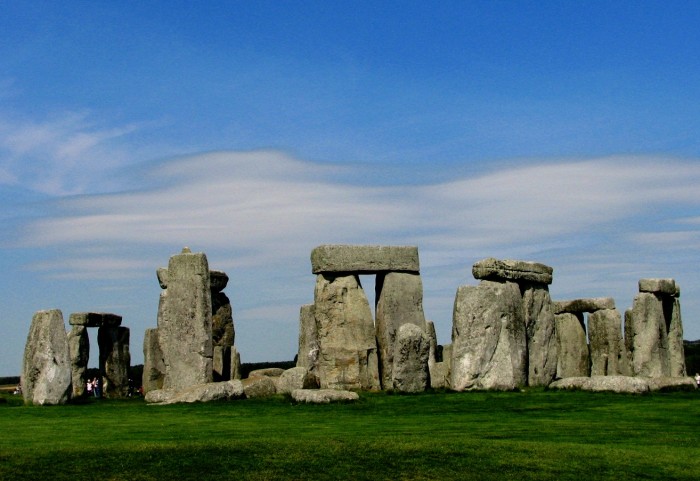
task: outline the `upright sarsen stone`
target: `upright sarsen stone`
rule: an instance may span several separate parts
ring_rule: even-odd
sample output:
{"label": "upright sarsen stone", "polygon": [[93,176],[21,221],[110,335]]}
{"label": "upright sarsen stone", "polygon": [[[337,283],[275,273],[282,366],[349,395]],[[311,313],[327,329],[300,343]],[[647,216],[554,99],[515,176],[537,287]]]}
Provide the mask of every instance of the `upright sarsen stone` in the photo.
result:
{"label": "upright sarsen stone", "polygon": [[525,385],[527,381],[527,358],[525,325],[520,290],[517,284],[512,282],[495,282],[483,280],[478,286],[459,286],[455,301],[453,315],[451,378],[451,388],[459,391],[470,389],[492,389],[509,390]]}
{"label": "upright sarsen stone", "polygon": [[[165,366],[164,389],[183,389],[193,385],[212,382],[212,359],[213,355],[212,336],[212,314],[210,276],[206,255],[202,253],[193,253],[184,248],[182,253],[171,257],[167,271],[166,290],[161,296],[158,321],[159,339]],[[163,276],[159,274],[159,278],[163,285]]]}
{"label": "upright sarsen stone", "polygon": [[527,283],[522,283],[521,288],[527,338],[528,366],[528,386],[547,386],[555,379],[556,375],[558,359],[558,344],[556,336],[555,323],[552,301],[547,286],[543,284]]}
{"label": "upright sarsen stone", "polygon": [[651,292],[640,292],[635,298],[631,309],[626,311],[625,318],[626,342],[627,348],[630,353],[633,374],[637,376],[654,377],[666,377],[670,376],[667,327],[664,317],[664,307],[661,299]]}
{"label": "upright sarsen stone", "polygon": [[393,387],[396,391],[409,393],[424,392],[430,385],[430,379],[428,362],[430,349],[430,340],[423,329],[411,323],[405,323],[400,326],[396,333],[396,341],[394,346],[392,375]]}
{"label": "upright sarsen stone", "polygon": [[62,312],[57,309],[36,312],[33,317],[24,351],[21,379],[22,392],[25,402],[40,405],[49,405],[64,404],[70,399],[72,374],[70,352]]}
{"label": "upright sarsen stone", "polygon": [[316,283],[314,297],[315,303],[314,314],[318,336],[319,349],[318,370],[319,381],[321,389],[358,389],[375,390],[380,388],[377,354],[374,325],[368,301],[356,275],[318,274]]}
{"label": "upright sarsen stone", "polygon": [[71,362],[72,372],[72,398],[75,399],[84,396],[86,388],[87,378],[86,374],[89,360],[90,347],[87,329],[84,325],[73,325],[67,336]]}
{"label": "upright sarsen stone", "polygon": [[157,328],[151,328],[145,330],[143,347],[144,359],[144,365],[142,379],[143,394],[148,392],[162,389],[165,372],[165,367],[163,358],[163,354],[160,347]]}
{"label": "upright sarsen stone", "polygon": [[107,398],[122,398],[128,396],[129,388],[129,379],[130,357],[129,342],[130,332],[128,328],[119,326],[115,327],[103,326],[98,329],[98,343],[100,351],[100,372],[102,377],[103,387],[103,395]]}
{"label": "upright sarsen stone", "polygon": [[574,314],[568,312],[564,312],[559,314],[555,315],[556,331],[558,346],[557,378],[584,377],[590,375],[590,363],[589,350],[583,316],[583,313]]}
{"label": "upright sarsen stone", "polygon": [[677,297],[673,297],[671,312],[671,318],[668,330],[668,345],[669,353],[670,375],[673,377],[686,377],[686,369],[683,339],[683,329],[681,317],[680,301]]}
{"label": "upright sarsen stone", "polygon": [[420,275],[415,273],[391,272],[376,276],[376,336],[379,355],[381,379],[383,388],[392,388],[394,354],[397,331],[401,325],[408,323],[416,326],[425,332],[426,325],[423,307],[423,288]]}
{"label": "upright sarsen stone", "polygon": [[604,309],[595,311],[588,316],[591,368],[590,376],[602,376],[629,375],[626,351],[621,327],[622,321],[620,313],[615,309]]}
{"label": "upright sarsen stone", "polygon": [[235,334],[232,309],[230,301],[226,294],[221,291],[227,286],[229,278],[227,274],[222,271],[210,271],[210,280],[212,311],[212,335],[213,355],[212,368],[214,381],[226,381],[231,379],[231,367],[230,363],[231,355],[231,350],[235,340]]}

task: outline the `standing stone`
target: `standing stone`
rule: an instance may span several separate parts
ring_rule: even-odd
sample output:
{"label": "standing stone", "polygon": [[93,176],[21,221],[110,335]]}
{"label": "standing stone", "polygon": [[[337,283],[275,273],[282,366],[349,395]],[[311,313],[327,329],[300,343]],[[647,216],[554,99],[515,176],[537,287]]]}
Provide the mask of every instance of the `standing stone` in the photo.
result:
{"label": "standing stone", "polygon": [[556,332],[558,344],[558,351],[557,378],[563,378],[589,376],[590,372],[589,350],[587,342],[583,313],[575,314],[567,312],[555,315]]}
{"label": "standing stone", "polygon": [[668,345],[669,351],[670,373],[671,377],[686,377],[686,371],[683,337],[683,329],[681,317],[680,302],[677,297],[673,297],[673,303],[671,315],[671,319],[668,332]]}
{"label": "standing stone", "polygon": [[21,382],[22,392],[25,402],[40,405],[49,405],[64,404],[69,400],[71,393],[71,360],[63,316],[59,309],[39,311],[34,314],[25,346],[22,369]]}
{"label": "standing stone", "polygon": [[477,286],[460,286],[457,291],[453,314],[451,388],[458,391],[469,389],[492,389],[509,390],[525,385],[527,380],[527,359],[525,326],[519,286],[512,282],[496,282],[484,280]]}
{"label": "standing stone", "polygon": [[368,301],[356,275],[318,274],[314,295],[315,303],[315,315],[319,344],[318,376],[321,388],[373,390],[380,389],[377,354],[373,319]]}
{"label": "standing stone", "polygon": [[159,339],[166,369],[163,389],[183,389],[193,385],[209,383],[213,381],[212,366],[213,349],[212,344],[212,315],[210,277],[207,259],[205,253],[191,253],[186,247],[182,253],[171,257],[167,271],[167,292],[161,296],[161,309],[159,309]]}
{"label": "standing stone", "polygon": [[547,286],[543,284],[528,284],[524,290],[522,303],[523,303],[527,337],[528,363],[528,385],[533,386],[548,386],[556,377],[558,357],[558,344],[556,336],[554,315],[551,297]]}
{"label": "standing stone", "polygon": [[379,357],[382,386],[387,388],[392,386],[393,356],[398,328],[405,323],[410,323],[424,330],[426,326],[423,308],[423,289],[420,274],[400,272],[389,272],[377,275],[376,284],[376,334]]}
{"label": "standing stone", "polygon": [[111,327],[103,326],[98,329],[98,342],[100,353],[100,372],[102,377],[103,395],[107,398],[123,398],[128,396],[129,390],[129,374],[130,362],[129,339],[130,332],[128,328],[124,327]]}
{"label": "standing stone", "polygon": [[632,368],[633,374],[637,376],[654,377],[666,377],[670,375],[667,328],[664,316],[664,309],[662,301],[656,294],[641,291],[635,298],[631,309],[626,312],[625,323],[627,349],[631,352]]}
{"label": "standing stone", "polygon": [[593,312],[588,317],[588,322],[590,346],[591,376],[603,376],[628,375],[627,358],[621,327],[621,317],[617,309],[606,309]]}
{"label": "standing stone", "polygon": [[73,325],[67,336],[71,362],[72,374],[72,398],[75,399],[85,396],[87,378],[86,374],[89,360],[89,354],[90,350],[89,343],[89,339],[86,326]]}
{"label": "standing stone", "polygon": [[319,351],[318,342],[318,336],[314,314],[314,304],[307,304],[300,307],[299,322],[299,332],[298,351],[296,367],[302,367],[314,372],[317,365]]}
{"label": "standing stone", "polygon": [[428,363],[430,348],[430,340],[422,328],[410,323],[405,323],[398,328],[393,356],[393,367],[392,371],[393,381],[393,388],[398,391],[412,393],[425,391],[430,385],[430,380]]}
{"label": "standing stone", "polygon": [[163,354],[160,348],[157,328],[150,328],[145,331],[143,348],[144,358],[144,364],[142,381],[142,385],[144,394],[153,391],[162,389],[164,377],[165,369]]}
{"label": "standing stone", "polygon": [[242,373],[240,353],[237,351],[236,347],[232,347],[231,352],[231,362],[230,360],[231,367],[231,380],[240,380],[242,377]]}
{"label": "standing stone", "polygon": [[212,311],[212,343],[213,347],[212,360],[212,368],[214,381],[225,381],[231,379],[231,367],[230,363],[231,353],[231,349],[234,344],[235,338],[235,334],[231,303],[226,294],[221,291],[226,287],[229,279],[226,273],[221,271],[210,271],[210,280]]}
{"label": "standing stone", "polygon": [[430,346],[428,362],[429,372],[432,374],[435,365],[437,361],[437,353],[438,349],[437,338],[435,327],[433,321],[426,320],[426,333],[428,337]]}

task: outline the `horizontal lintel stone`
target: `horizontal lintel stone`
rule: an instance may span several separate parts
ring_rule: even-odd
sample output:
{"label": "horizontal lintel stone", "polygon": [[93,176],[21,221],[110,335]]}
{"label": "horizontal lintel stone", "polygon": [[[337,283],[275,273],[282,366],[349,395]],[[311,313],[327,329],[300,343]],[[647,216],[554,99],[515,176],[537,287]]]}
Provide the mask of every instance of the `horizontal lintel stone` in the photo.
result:
{"label": "horizontal lintel stone", "polygon": [[676,296],[680,296],[680,290],[673,278],[645,278],[639,280],[639,292],[643,292]]}
{"label": "horizontal lintel stone", "polygon": [[[229,280],[228,275],[224,271],[210,270],[210,289],[214,292],[220,292],[225,289]],[[156,270],[158,280],[161,288],[166,289],[168,285],[169,275],[168,268],[161,267]]]}
{"label": "horizontal lintel stone", "polygon": [[97,327],[113,327],[120,326],[122,321],[122,316],[116,314],[92,312],[83,312],[79,313],[72,313],[69,318],[69,324],[74,326]]}
{"label": "horizontal lintel stone", "polygon": [[419,272],[418,248],[414,246],[379,246],[357,245],[322,245],[314,248],[311,254],[312,273],[317,274],[327,272],[341,272],[372,273],[392,271],[409,272]]}
{"label": "horizontal lintel stone", "polygon": [[552,283],[553,275],[553,269],[543,264],[529,261],[513,260],[501,260],[493,258],[487,258],[477,262],[473,265],[472,272],[475,279],[484,280],[498,280],[525,281],[539,283],[548,285]]}
{"label": "horizontal lintel stone", "polygon": [[608,310],[615,309],[615,303],[613,298],[609,297],[602,297],[598,298],[585,298],[562,301],[554,301],[554,314],[569,313],[576,314],[585,312],[590,313],[602,310]]}

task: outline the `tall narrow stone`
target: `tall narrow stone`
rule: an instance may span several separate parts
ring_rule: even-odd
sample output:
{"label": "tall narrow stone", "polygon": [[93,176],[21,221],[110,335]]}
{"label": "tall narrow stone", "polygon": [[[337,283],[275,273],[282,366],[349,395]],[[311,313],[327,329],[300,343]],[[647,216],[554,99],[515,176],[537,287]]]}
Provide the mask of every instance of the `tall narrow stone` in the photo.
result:
{"label": "tall narrow stone", "polygon": [[667,327],[664,315],[664,307],[661,299],[655,294],[647,292],[640,292],[634,300],[632,309],[626,313],[626,333],[631,337],[625,341],[631,353],[633,375],[649,377],[669,377],[671,373],[669,362]]}
{"label": "tall narrow stone", "polygon": [[319,342],[318,372],[321,389],[380,389],[377,354],[373,319],[367,298],[356,275],[318,274],[314,295],[315,303],[315,317]]}
{"label": "tall narrow stone", "polygon": [[615,309],[605,309],[592,312],[588,317],[589,338],[590,344],[591,376],[629,375],[629,370],[627,364],[627,357],[621,328],[622,320],[619,312]]}
{"label": "tall narrow stone", "polygon": [[412,393],[425,391],[430,385],[430,379],[428,362],[430,347],[430,340],[422,328],[410,323],[405,323],[400,326],[396,333],[396,340],[394,348],[392,376],[393,388],[400,392],[408,392]]}
{"label": "tall narrow stone", "polygon": [[100,371],[103,383],[103,395],[108,398],[120,398],[127,397],[129,390],[129,376],[130,360],[129,341],[130,333],[128,328],[124,327],[113,327],[103,326],[98,329],[98,343],[100,351]]}
{"label": "tall narrow stone", "polygon": [[392,382],[393,356],[397,331],[400,326],[406,323],[410,323],[425,331],[426,326],[423,308],[423,289],[420,275],[415,273],[395,272],[389,272],[377,275],[376,284],[376,334],[382,384],[386,388],[391,388]]}
{"label": "tall narrow stone", "polygon": [[525,385],[527,381],[527,358],[525,325],[519,285],[512,282],[496,282],[484,280],[477,286],[460,286],[457,291],[453,314],[451,388],[460,391],[468,389],[492,389],[509,390]]}
{"label": "tall narrow stone", "polygon": [[212,361],[213,381],[225,381],[231,379],[231,367],[230,363],[231,353],[231,349],[234,344],[235,336],[232,308],[230,301],[226,294],[221,291],[227,286],[229,278],[226,273],[222,271],[210,271],[210,280],[212,311],[212,342],[213,346]]}
{"label": "tall narrow stone", "polygon": [[90,348],[89,343],[89,339],[86,327],[81,325],[73,325],[67,336],[72,368],[72,398],[76,399],[85,395],[87,378],[86,374],[88,366]]}
{"label": "tall narrow stone", "polygon": [[[166,370],[163,389],[183,389],[193,385],[213,382],[212,367],[213,348],[212,343],[212,316],[210,276],[206,255],[202,253],[193,253],[184,248],[182,254],[171,256],[167,272],[167,292],[161,296],[161,308],[159,312],[159,340]],[[164,279],[159,275],[162,285]]]}
{"label": "tall narrow stone", "polygon": [[672,307],[671,318],[668,333],[669,361],[670,361],[670,375],[673,377],[686,377],[686,370],[683,339],[683,329],[681,317],[680,302],[678,297],[672,297]]}
{"label": "tall narrow stone", "polygon": [[145,330],[143,347],[144,359],[144,365],[142,379],[142,385],[144,394],[156,390],[162,389],[165,372],[165,368],[162,350],[161,352],[158,336],[158,328],[151,328]]}
{"label": "tall narrow stone", "polygon": [[576,314],[565,312],[560,314],[555,315],[556,330],[558,345],[558,355],[557,378],[580,377],[590,376],[590,360],[585,327],[583,313]]}
{"label": "tall narrow stone", "polygon": [[21,379],[22,392],[25,402],[40,405],[49,405],[64,404],[69,400],[71,393],[71,360],[63,316],[61,311],[57,309],[43,311],[39,311],[34,314],[27,339],[23,359]]}
{"label": "tall narrow stone", "polygon": [[315,370],[319,353],[318,338],[316,323],[314,315],[314,304],[307,304],[300,307],[299,322],[299,333],[297,361],[296,366],[305,368],[311,371]]}
{"label": "tall narrow stone", "polygon": [[523,306],[526,326],[528,358],[528,385],[533,386],[548,386],[556,377],[558,357],[558,344],[556,336],[554,315],[552,302],[547,285],[543,284],[537,284],[523,283]]}

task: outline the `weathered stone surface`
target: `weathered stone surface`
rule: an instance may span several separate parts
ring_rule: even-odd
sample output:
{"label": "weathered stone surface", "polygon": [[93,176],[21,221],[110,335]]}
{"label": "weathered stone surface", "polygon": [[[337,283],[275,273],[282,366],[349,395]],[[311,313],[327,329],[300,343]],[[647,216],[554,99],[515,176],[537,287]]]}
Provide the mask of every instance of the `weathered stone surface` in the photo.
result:
{"label": "weathered stone surface", "polygon": [[286,371],[281,368],[265,368],[263,369],[259,369],[250,371],[249,377],[279,377]]}
{"label": "weathered stone surface", "polygon": [[684,349],[683,338],[683,329],[681,315],[680,302],[678,298],[674,298],[670,318],[670,323],[668,329],[668,343],[670,375],[673,377],[682,378],[687,375],[686,369]]}
{"label": "weathered stone surface", "polygon": [[582,313],[590,313],[601,310],[615,309],[615,303],[613,298],[609,297],[602,297],[598,298],[584,298],[571,300],[559,301],[554,302],[554,314],[567,313],[571,313],[575,314]]}
{"label": "weathered stone surface", "polygon": [[210,276],[206,255],[202,253],[192,253],[183,248],[183,252],[170,258],[167,276],[167,289],[162,293],[158,319],[159,339],[166,370],[163,388],[181,390],[193,385],[210,383],[213,379],[212,366],[213,349],[212,340],[212,314]]}
{"label": "weathered stone surface", "polygon": [[432,376],[433,367],[436,362],[438,362],[437,358],[438,352],[437,336],[435,328],[433,321],[426,320],[426,334],[429,340],[429,353],[428,364],[429,370]]}
{"label": "weathered stone surface", "polygon": [[214,381],[223,381],[231,379],[231,349],[234,344],[235,338],[235,334],[231,302],[225,293],[221,292],[228,282],[228,277],[223,271],[210,271],[211,287],[212,317],[212,342],[213,346],[212,371]]}
{"label": "weathered stone surface", "polygon": [[214,382],[220,382],[231,379],[231,367],[230,363],[231,357],[231,346],[219,346],[215,345],[213,348],[212,367],[212,371]]}
{"label": "weathered stone surface", "polygon": [[592,376],[590,377],[570,377],[553,382],[549,387],[556,389],[578,389],[587,391],[602,392],[609,392],[639,394],[649,392],[650,388],[646,379],[634,377],[622,376]]}
{"label": "weathered stone surface", "polygon": [[216,270],[210,270],[210,285],[212,293],[218,293],[224,290],[228,284],[229,278],[225,272]]}
{"label": "weathered stone surface", "polygon": [[597,310],[588,316],[589,340],[590,344],[591,376],[630,375],[629,367],[627,363],[627,356],[621,327],[622,321],[620,313],[615,309]]}
{"label": "weathered stone surface", "polygon": [[475,279],[501,281],[523,281],[544,284],[548,285],[552,283],[553,273],[553,268],[540,263],[516,260],[501,260],[493,258],[486,258],[474,264],[472,269],[472,273]]}
{"label": "weathered stone surface", "polygon": [[100,327],[104,326],[109,327],[113,327],[120,326],[122,321],[122,316],[109,313],[83,312],[81,313],[72,313],[69,317],[69,325],[78,325],[88,327]]}
{"label": "weathered stone surface", "polygon": [[550,294],[546,285],[538,284],[521,286],[523,307],[526,327],[528,358],[528,386],[546,386],[554,380],[556,375],[558,359],[558,344],[556,336],[554,316]]}
{"label": "weathered stone surface", "polygon": [[62,312],[57,309],[52,310],[39,311],[34,314],[28,335],[23,358],[21,381],[22,392],[25,402],[40,405],[51,405],[64,404],[69,400],[71,393],[71,361],[67,337]]}
{"label": "weathered stone surface", "polygon": [[142,385],[144,394],[153,391],[162,389],[164,377],[165,369],[163,358],[163,354],[160,347],[157,328],[145,329],[143,348],[144,358],[144,365],[142,379]]}
{"label": "weathered stone surface", "polygon": [[129,342],[130,332],[128,328],[124,327],[117,327],[101,326],[98,331],[98,342],[100,354],[100,372],[102,376],[102,392],[104,397],[109,398],[122,398],[128,396],[129,388],[129,379],[130,357]]}
{"label": "weathered stone surface", "polygon": [[316,390],[304,389],[299,389],[292,391],[292,397],[295,401],[299,402],[319,404],[327,404],[331,402],[342,402],[355,401],[359,399],[359,395],[357,393],[350,391],[330,389],[320,389]]}
{"label": "weathered stone surface", "polygon": [[430,370],[430,378],[431,388],[435,389],[439,389],[450,388],[450,372],[448,368],[448,363],[443,361],[434,363]]}
{"label": "weathered stone surface", "polygon": [[189,403],[219,401],[238,399],[244,398],[244,391],[243,386],[240,380],[231,380],[222,382],[201,384],[192,386],[180,391],[174,390],[158,390],[149,392],[145,398],[146,402],[155,404],[164,405],[180,403]]}
{"label": "weathered stone surface", "polygon": [[281,394],[290,393],[297,389],[313,389],[318,388],[316,377],[309,372],[306,368],[300,367],[294,367],[283,372],[281,376],[279,376],[277,384],[277,392]]}
{"label": "weathered stone surface", "polygon": [[405,323],[400,326],[397,332],[393,358],[393,389],[402,392],[412,393],[425,391],[430,385],[428,361],[430,348],[430,340],[422,328],[410,323]]}
{"label": "weathered stone surface", "polygon": [[590,370],[589,350],[587,342],[585,327],[582,313],[577,314],[567,313],[564,313],[555,315],[555,321],[558,346],[558,351],[557,378],[564,378],[589,376]]}
{"label": "weathered stone surface", "polygon": [[315,301],[315,317],[319,342],[318,376],[321,388],[379,390],[380,386],[374,324],[369,304],[356,275],[345,275],[319,274],[317,278],[314,297]]}
{"label": "weathered stone surface", "polygon": [[378,246],[356,245],[322,245],[314,248],[311,254],[312,274],[329,273],[375,273],[385,271],[394,271],[419,272],[418,248],[414,246]]}
{"label": "weathered stone surface", "polygon": [[[632,373],[637,376],[654,377],[667,377],[671,374],[670,370],[667,329],[664,314],[664,306],[662,300],[654,294],[642,292],[635,297],[632,308],[625,313],[625,329],[627,350],[630,352]],[[673,298],[667,298],[672,304]]]}
{"label": "weathered stone surface", "polygon": [[674,279],[670,278],[662,279],[664,278],[645,278],[638,281],[639,292],[651,293],[665,295],[676,296],[679,291],[677,291],[677,287]]}
{"label": "weathered stone surface", "polygon": [[477,286],[459,286],[456,296],[453,315],[451,385],[453,390],[480,389],[509,390],[525,385],[527,381],[527,357],[525,324],[520,292],[518,285],[512,282],[499,282],[483,281]]}
{"label": "weathered stone surface", "polygon": [[305,368],[309,370],[315,370],[318,360],[319,349],[318,340],[318,336],[314,314],[314,304],[307,304],[300,307],[299,324],[299,339],[297,361],[296,366]]}
{"label": "weathered stone surface", "polygon": [[376,338],[380,368],[382,387],[391,389],[393,381],[392,369],[397,330],[402,324],[409,323],[415,325],[424,331],[426,326],[423,308],[423,288],[421,279],[419,274],[398,272],[391,272],[378,275],[376,281]]}
{"label": "weathered stone surface", "polygon": [[89,360],[90,347],[89,346],[89,339],[86,326],[74,325],[67,335],[67,339],[71,361],[72,377],[72,398],[76,399],[85,395],[87,378],[86,374]]}
{"label": "weathered stone surface", "polygon": [[680,377],[672,377],[650,378],[645,378],[649,385],[651,391],[660,391],[693,390],[697,389],[697,384],[693,378],[684,376]]}
{"label": "weathered stone surface", "polygon": [[241,379],[242,375],[241,366],[241,361],[240,354],[235,347],[231,347],[231,379]]}
{"label": "weathered stone surface", "polygon": [[242,380],[244,392],[247,398],[267,397],[276,394],[277,390],[276,383],[273,378],[266,376],[255,376]]}

